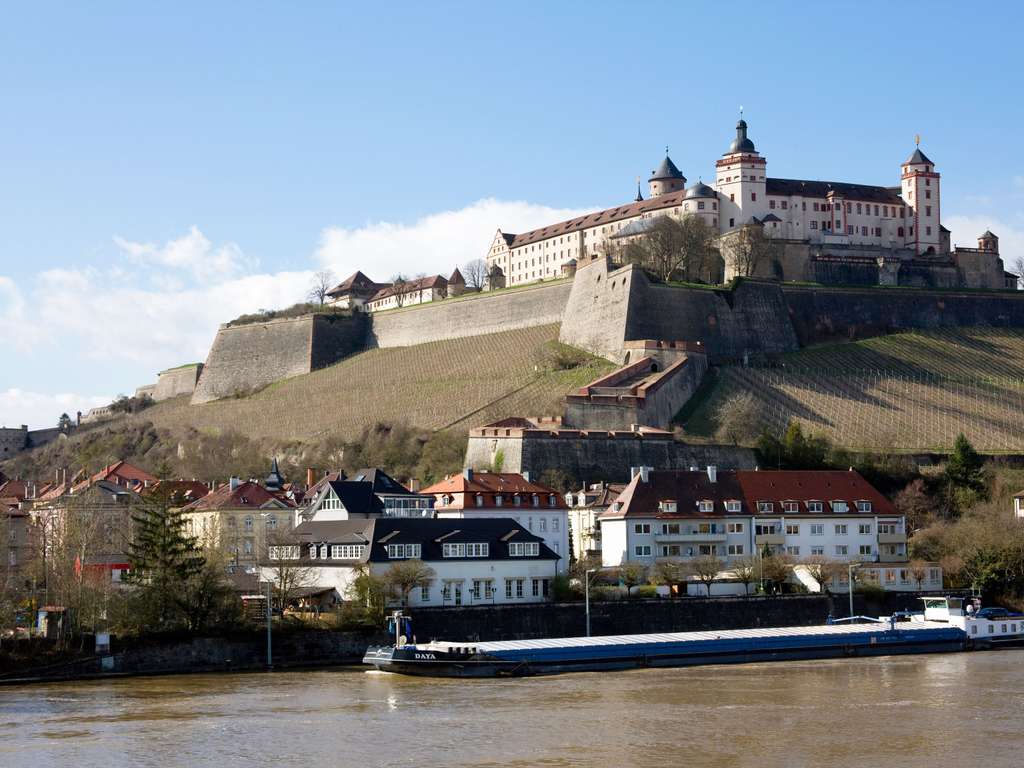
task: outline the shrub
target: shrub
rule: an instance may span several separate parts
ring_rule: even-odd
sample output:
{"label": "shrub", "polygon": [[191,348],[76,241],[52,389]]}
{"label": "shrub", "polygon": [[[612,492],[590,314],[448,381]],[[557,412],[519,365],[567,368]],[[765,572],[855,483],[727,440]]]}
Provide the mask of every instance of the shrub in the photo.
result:
{"label": "shrub", "polygon": [[556,340],[551,340],[541,346],[537,354],[538,366],[544,370],[555,371],[570,370],[587,364],[592,357],[584,351],[562,343]]}
{"label": "shrub", "polygon": [[651,599],[659,597],[657,587],[653,585],[644,585],[637,587],[634,591],[634,595],[635,597]]}

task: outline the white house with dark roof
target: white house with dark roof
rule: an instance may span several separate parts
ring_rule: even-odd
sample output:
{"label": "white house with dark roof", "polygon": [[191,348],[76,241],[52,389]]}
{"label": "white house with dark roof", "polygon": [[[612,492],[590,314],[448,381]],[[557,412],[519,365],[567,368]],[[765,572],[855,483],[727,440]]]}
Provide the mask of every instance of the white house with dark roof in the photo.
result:
{"label": "white house with dark roof", "polygon": [[275,563],[286,561],[311,573],[307,589],[334,589],[339,597],[345,598],[360,566],[367,566],[375,576],[385,576],[393,563],[413,559],[422,561],[435,572],[431,582],[410,594],[410,606],[447,606],[487,604],[517,604],[549,600],[552,581],[558,573],[559,556],[515,520],[496,518],[483,519],[377,518],[305,522],[295,528],[292,542],[271,549],[264,564],[264,578],[274,579]]}
{"label": "white house with dark roof", "polygon": [[[753,226],[782,243],[804,261],[818,258],[878,269],[878,280],[897,281],[898,264],[911,265],[918,273],[934,271],[933,281],[958,279],[966,288],[1010,288],[998,251],[998,238],[987,232],[978,238],[978,247],[950,249],[950,233],[941,224],[941,178],[934,163],[918,146],[899,167],[899,177],[884,185],[768,177],[766,160],[749,136],[747,122],[741,118],[736,125],[736,136],[715,164],[713,185],[699,181],[691,185],[667,153],[649,179],[649,198],[645,201],[639,191],[634,201],[515,235],[498,229],[485,255],[489,269],[500,268],[509,286],[563,277],[563,266],[573,261],[581,266],[607,252],[613,240],[643,233],[644,222],[660,216],[697,216],[722,236]],[[808,279],[785,258],[781,260],[793,274],[774,274],[772,265],[764,265],[765,275],[793,279]],[[724,280],[736,274],[729,255],[729,237],[723,237],[719,244],[725,258]]]}

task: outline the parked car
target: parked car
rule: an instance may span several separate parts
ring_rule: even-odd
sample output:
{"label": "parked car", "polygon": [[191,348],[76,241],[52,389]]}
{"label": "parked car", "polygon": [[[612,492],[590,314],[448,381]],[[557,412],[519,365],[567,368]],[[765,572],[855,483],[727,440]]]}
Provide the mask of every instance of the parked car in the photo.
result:
{"label": "parked car", "polygon": [[979,610],[976,615],[979,618],[991,620],[997,620],[1008,617],[1011,615],[1007,609],[999,607],[987,607]]}

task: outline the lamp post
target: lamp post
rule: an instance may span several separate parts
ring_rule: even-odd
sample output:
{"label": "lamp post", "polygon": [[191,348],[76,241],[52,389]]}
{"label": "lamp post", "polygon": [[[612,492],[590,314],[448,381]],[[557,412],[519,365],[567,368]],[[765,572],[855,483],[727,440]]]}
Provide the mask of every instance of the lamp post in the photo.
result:
{"label": "lamp post", "polygon": [[860,567],[861,564],[850,561],[848,564],[848,587],[849,609],[849,616],[852,618],[854,614],[853,603],[853,569]]}
{"label": "lamp post", "polygon": [[590,638],[591,632],[590,609],[589,589],[590,575],[596,571],[596,569],[589,569],[585,571],[585,601],[586,623],[586,636]]}

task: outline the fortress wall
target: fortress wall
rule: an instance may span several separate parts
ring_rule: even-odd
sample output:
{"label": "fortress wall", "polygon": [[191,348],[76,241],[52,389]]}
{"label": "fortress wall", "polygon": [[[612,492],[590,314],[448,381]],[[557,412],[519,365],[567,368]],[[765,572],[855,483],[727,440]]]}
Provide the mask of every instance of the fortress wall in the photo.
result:
{"label": "fortress wall", "polygon": [[365,350],[368,321],[364,313],[356,313],[351,316],[315,315],[313,319],[311,356],[310,361],[310,370],[316,370],[331,365],[349,356]]}
{"label": "fortress wall", "polygon": [[810,287],[783,285],[781,289],[793,330],[801,345],[859,339],[904,330],[967,326],[1024,327],[1024,292],[1005,292],[935,291],[904,289],[869,289]]}
{"label": "fortress wall", "polygon": [[256,390],[271,383],[310,371],[313,315],[284,319],[238,326],[222,326],[217,333],[191,401],[193,405]]}
{"label": "fortress wall", "polygon": [[633,264],[610,271],[608,261],[602,258],[580,266],[577,270],[562,321],[560,336],[562,342],[585,350],[618,363],[623,363],[623,341],[628,338],[674,339],[678,337],[649,336],[643,337],[626,336],[627,319],[637,300],[635,294],[639,281],[646,283],[641,271]]}
{"label": "fortress wall", "polygon": [[158,378],[155,388],[151,394],[153,400],[157,402],[179,396],[193,394],[202,371],[203,365],[198,363],[163,371],[158,374]]}
{"label": "fortress wall", "polygon": [[572,285],[570,280],[505,291],[486,292],[452,300],[441,301],[370,315],[367,345],[371,347],[389,347],[408,346],[435,341],[461,338],[561,322]]}
{"label": "fortress wall", "polygon": [[0,460],[9,458],[19,453],[27,447],[28,441],[28,431],[26,426],[21,428],[0,428]]}

